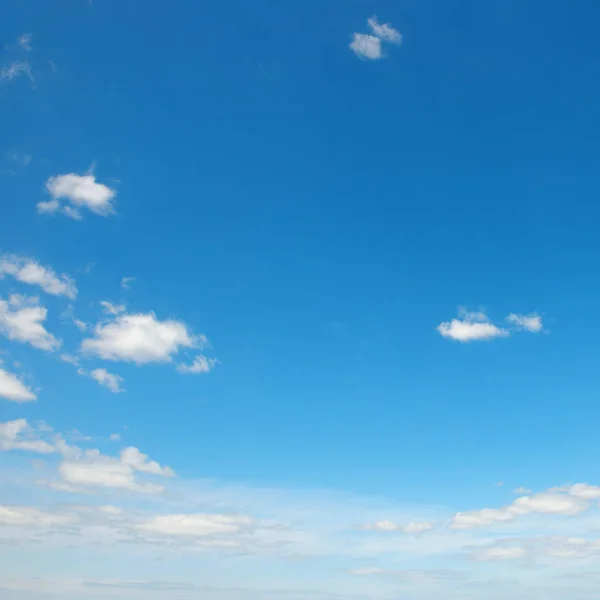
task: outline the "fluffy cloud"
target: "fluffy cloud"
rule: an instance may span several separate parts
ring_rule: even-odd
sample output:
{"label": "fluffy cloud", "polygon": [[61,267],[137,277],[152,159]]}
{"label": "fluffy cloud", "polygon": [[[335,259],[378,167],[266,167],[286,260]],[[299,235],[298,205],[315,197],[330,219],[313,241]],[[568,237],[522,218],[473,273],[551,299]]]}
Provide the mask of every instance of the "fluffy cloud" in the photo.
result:
{"label": "fluffy cloud", "polygon": [[45,454],[50,454],[56,451],[55,446],[43,440],[39,439],[38,434],[28,423],[24,418],[16,420],[0,423],[0,451],[8,451],[17,450]]}
{"label": "fluffy cloud", "polygon": [[374,16],[368,19],[368,24],[373,34],[374,35],[382,40],[395,44],[400,44],[402,40],[402,37],[399,31],[387,24],[379,24],[376,16]]}
{"label": "fluffy cloud", "polygon": [[124,382],[123,378],[117,375],[109,373],[106,369],[98,368],[89,372],[89,376],[102,386],[105,387],[114,393],[119,393],[124,391],[120,385]]}
{"label": "fluffy cloud", "polygon": [[6,371],[0,367],[0,397],[15,402],[26,402],[36,400],[36,395],[15,375]]}
{"label": "fluffy cloud", "polygon": [[8,302],[0,299],[0,332],[11,340],[29,344],[36,348],[48,351],[54,351],[60,347],[61,342],[46,330],[43,324],[47,317],[47,309],[40,305],[38,298],[28,298],[16,295],[11,295]]}
{"label": "fluffy cloud", "polygon": [[433,529],[434,523],[422,521],[410,522],[404,525],[388,520],[381,520],[374,523],[366,525],[364,529],[375,531],[388,532],[401,532],[409,534],[416,534],[425,532]]}
{"label": "fluffy cloud", "polygon": [[155,362],[170,362],[173,355],[177,353],[181,347],[194,347],[197,341],[191,334],[184,323],[173,320],[159,321],[153,313],[146,314],[130,314],[120,315],[110,322],[98,324],[95,328],[95,337],[84,339],[81,347],[83,352],[108,360],[132,362],[139,364]]}
{"label": "fluffy cloud", "polygon": [[[46,187],[52,198],[50,201],[37,203],[38,211],[42,213],[54,213],[61,209],[68,216],[75,219],[81,219],[80,209],[86,208],[96,214],[103,216],[107,216],[115,212],[113,200],[116,195],[116,191],[103,184],[97,182],[94,174],[79,175],[72,173],[49,178]],[[61,199],[72,204],[61,205]]]}
{"label": "fluffy cloud", "polygon": [[0,258],[0,280],[6,275],[10,275],[20,282],[38,286],[47,293],[58,296],[63,295],[71,299],[75,299],[77,295],[77,289],[73,280],[66,275],[57,275],[52,269],[45,267],[34,261],[26,258],[13,255],[5,255]]}
{"label": "fluffy cloud", "polygon": [[589,506],[586,500],[586,496],[576,495],[578,493],[583,494],[587,493],[587,488],[580,488],[575,485],[575,494],[553,492],[549,491],[518,498],[512,504],[496,509],[487,508],[483,509],[457,513],[454,517],[451,524],[451,529],[471,529],[514,520],[516,517],[534,513],[541,514],[574,515],[586,510]]}
{"label": "fluffy cloud", "polygon": [[462,319],[454,319],[449,322],[443,322],[437,327],[437,331],[444,337],[456,340],[462,342],[467,342],[481,340],[489,340],[498,337],[507,337],[509,334],[508,330],[502,329],[491,323],[487,316],[482,312],[471,312],[461,311]]}
{"label": "fluffy cloud", "polygon": [[381,40],[377,37],[372,35],[359,33],[354,33],[352,41],[349,46],[358,57],[370,60],[377,60],[382,58],[382,51]]}
{"label": "fluffy cloud", "polygon": [[95,487],[118,489],[127,489],[133,491],[152,494],[164,491],[164,486],[148,483],[140,483],[136,477],[136,473],[141,473],[169,477],[175,475],[169,467],[163,467],[157,462],[148,460],[147,456],[134,447],[128,447],[123,450],[119,457],[110,457],[102,454],[97,450],[86,450],[83,455],[74,459],[65,460],[59,467],[59,473],[63,481],[73,486],[76,491],[78,486],[82,488]]}
{"label": "fluffy cloud", "polygon": [[198,355],[195,359],[191,365],[186,365],[182,364],[178,365],[177,369],[180,373],[189,374],[209,373],[219,361],[216,359],[208,358],[203,355]]}
{"label": "fluffy cloud", "polygon": [[506,321],[519,329],[534,333],[542,332],[543,326],[541,317],[535,313],[524,315],[511,313],[507,316]]}

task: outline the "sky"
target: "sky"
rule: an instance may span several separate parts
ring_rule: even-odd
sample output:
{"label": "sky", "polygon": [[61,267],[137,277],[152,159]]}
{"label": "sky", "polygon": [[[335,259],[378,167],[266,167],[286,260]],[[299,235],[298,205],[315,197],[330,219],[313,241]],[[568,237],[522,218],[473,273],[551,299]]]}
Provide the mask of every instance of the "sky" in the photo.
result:
{"label": "sky", "polygon": [[165,2],[157,0],[7,0],[0,21],[0,600],[434,600],[592,600],[600,584],[600,481],[598,477],[598,340],[591,327],[600,300],[597,157],[600,149],[598,3],[582,2],[384,0]]}

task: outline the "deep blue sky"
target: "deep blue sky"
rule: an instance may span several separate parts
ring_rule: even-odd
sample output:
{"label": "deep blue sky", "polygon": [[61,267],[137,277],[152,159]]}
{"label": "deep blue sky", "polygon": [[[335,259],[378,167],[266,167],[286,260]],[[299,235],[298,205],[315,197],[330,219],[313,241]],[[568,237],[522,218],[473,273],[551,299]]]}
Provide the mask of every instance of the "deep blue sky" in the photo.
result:
{"label": "deep blue sky", "polygon": [[[176,2],[117,0],[22,1],[10,1],[1,13],[0,41],[11,44],[25,31],[34,33],[29,60],[35,84],[23,76],[0,85],[0,204],[0,252],[28,256],[76,278],[80,292],[75,312],[88,323],[98,318],[98,300],[124,301],[131,312],[154,311],[159,319],[177,318],[208,337],[220,365],[203,377],[183,377],[167,366],[108,365],[125,379],[126,394],[113,395],[49,355],[1,341],[43,389],[37,404],[0,404],[1,419],[45,419],[61,432],[75,428],[94,436],[128,428],[129,442],[188,476],[267,486],[338,489],[460,509],[507,502],[509,490],[492,487],[496,481],[539,488],[593,478],[598,450],[598,337],[593,326],[600,297],[598,272],[600,51],[598,2],[507,0],[500,2],[409,0],[401,2],[354,0]],[[117,191],[117,214],[107,219],[90,213],[82,221],[36,214],[35,203],[49,199],[44,187],[51,175],[85,172],[93,164],[96,178]],[[455,317],[460,306],[483,311],[500,325],[508,313],[539,313],[545,332],[465,344],[441,337],[435,327]],[[404,42],[379,61],[359,60],[348,47],[353,32],[366,32],[371,14],[401,30]],[[49,297],[49,329],[58,328],[65,301]],[[81,335],[73,326],[60,333],[67,351],[75,351]],[[12,151],[33,156],[27,167],[11,164]],[[119,288],[122,276],[136,277],[129,292]],[[18,286],[4,278],[0,292],[5,296]]]}

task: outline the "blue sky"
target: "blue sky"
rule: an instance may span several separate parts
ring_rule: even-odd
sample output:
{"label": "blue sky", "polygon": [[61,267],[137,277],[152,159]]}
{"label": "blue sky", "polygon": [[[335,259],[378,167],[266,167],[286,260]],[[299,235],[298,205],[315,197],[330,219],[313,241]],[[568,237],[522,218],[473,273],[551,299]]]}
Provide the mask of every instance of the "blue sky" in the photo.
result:
{"label": "blue sky", "polygon": [[600,9],[591,0],[578,3],[389,1],[164,3],[159,1],[69,0],[59,4],[24,0],[7,2],[0,33],[0,600],[196,598],[227,600],[371,598],[396,599],[593,598],[600,558],[600,487],[596,487],[598,342],[590,327],[598,304],[597,173],[600,49],[595,26]]}

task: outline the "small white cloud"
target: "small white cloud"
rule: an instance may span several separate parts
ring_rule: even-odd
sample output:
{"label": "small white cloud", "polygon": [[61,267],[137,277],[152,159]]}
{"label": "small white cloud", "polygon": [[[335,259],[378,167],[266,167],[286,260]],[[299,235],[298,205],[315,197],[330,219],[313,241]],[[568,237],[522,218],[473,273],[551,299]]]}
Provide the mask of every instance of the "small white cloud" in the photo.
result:
{"label": "small white cloud", "polygon": [[73,279],[64,274],[59,276],[50,268],[41,265],[35,261],[27,258],[14,255],[4,255],[0,257],[0,280],[7,274],[13,277],[18,281],[31,285],[36,285],[49,294],[57,296],[65,296],[71,299],[75,299],[78,292],[75,283]]}
{"label": "small white cloud", "polygon": [[490,547],[475,551],[470,554],[471,559],[481,561],[496,561],[515,560],[523,558],[528,554],[525,548],[520,546],[496,546],[494,547]]}
{"label": "small white cloud", "polygon": [[532,490],[528,488],[521,486],[512,491],[514,492],[512,493],[519,495],[527,495],[532,493]]}
{"label": "small white cloud", "polygon": [[135,279],[134,277],[123,277],[121,281],[121,287],[124,289],[130,289],[131,285]]}
{"label": "small white cloud", "polygon": [[77,520],[75,516],[63,515],[55,515],[47,511],[32,507],[0,505],[0,525],[15,527],[50,527],[70,524]]}
{"label": "small white cloud", "polygon": [[177,369],[180,373],[189,374],[209,373],[219,361],[216,359],[208,358],[203,355],[198,355],[195,359],[191,365],[186,365],[182,364],[178,365]]}
{"label": "small white cloud", "polygon": [[138,525],[138,529],[145,532],[169,536],[199,537],[225,534],[229,535],[238,533],[249,528],[255,523],[251,517],[240,515],[227,515],[200,513],[198,514],[178,514],[159,516]]}
{"label": "small white cloud", "polygon": [[100,303],[104,312],[111,315],[116,315],[125,312],[126,308],[123,304],[114,304],[108,301],[101,301]]}
{"label": "small white cloud", "polygon": [[382,47],[380,38],[372,35],[359,33],[354,33],[352,41],[349,46],[358,57],[361,58],[371,60],[377,60],[382,58]]}
{"label": "small white cloud", "polygon": [[98,368],[90,371],[89,376],[102,386],[105,387],[114,393],[119,393],[125,391],[120,387],[124,380],[122,377],[109,373],[106,369]]}
{"label": "small white cloud", "polygon": [[29,79],[33,81],[30,65],[27,61],[15,61],[9,65],[0,69],[0,83],[10,82],[17,77],[21,75],[27,75]]}
{"label": "small white cloud", "polygon": [[399,31],[387,24],[379,24],[376,15],[367,20],[373,34],[382,40],[395,44],[400,44],[402,40],[402,37]]}
{"label": "small white cloud", "polygon": [[61,207],[61,200],[70,202],[73,206],[65,205],[62,211],[72,218],[81,219],[80,209],[86,208],[98,215],[107,216],[114,213],[114,205],[113,201],[116,195],[116,191],[103,184],[97,182],[94,174],[79,175],[71,173],[50,178],[45,186],[52,197],[50,201],[37,203],[38,211],[44,213],[56,213]]}
{"label": "small white cloud", "polygon": [[498,327],[490,322],[489,318],[482,312],[468,312],[463,310],[461,313],[462,319],[454,319],[449,322],[443,322],[437,327],[437,331],[444,337],[462,342],[466,342],[488,340],[499,337],[506,337],[510,335],[508,331]]}
{"label": "small white cloud", "polygon": [[0,397],[18,403],[27,402],[36,400],[36,395],[15,375],[5,370],[0,367]]}
{"label": "small white cloud", "polygon": [[0,423],[0,451],[10,451],[17,450],[45,454],[50,454],[56,451],[55,447],[51,444],[43,440],[39,439],[34,429],[29,426],[27,420],[23,419],[20,419],[11,421]]}
{"label": "small white cloud", "polygon": [[526,315],[512,313],[506,318],[507,322],[519,329],[534,333],[540,333],[543,329],[542,318],[537,313],[533,313]]}
{"label": "small white cloud", "polygon": [[18,42],[21,47],[25,50],[27,51],[31,51],[32,49],[31,43],[32,41],[32,37],[33,37],[31,33],[24,33],[18,38]]}
{"label": "small white cloud", "polygon": [[116,433],[114,433],[109,436],[109,440],[112,441],[120,441],[121,439],[121,435]]}
{"label": "small white cloud", "polygon": [[11,340],[29,344],[36,348],[48,351],[54,351],[60,347],[61,342],[46,330],[43,324],[47,317],[47,309],[40,305],[38,298],[27,298],[13,294],[8,301],[0,300],[0,332]]}
{"label": "small white cloud", "polygon": [[196,346],[196,340],[191,334],[184,323],[173,320],[159,321],[153,313],[147,314],[128,314],[116,316],[113,321],[98,324],[94,329],[95,337],[84,339],[81,347],[84,352],[107,360],[133,362],[140,364],[155,362],[170,362],[173,355],[177,353],[182,346],[190,348]]}
{"label": "small white cloud", "polygon": [[381,520],[374,523],[364,526],[363,529],[374,531],[387,532],[400,532],[410,534],[414,534],[423,533],[431,530],[434,526],[432,522],[420,521],[410,522],[406,524],[399,524],[390,520]]}

